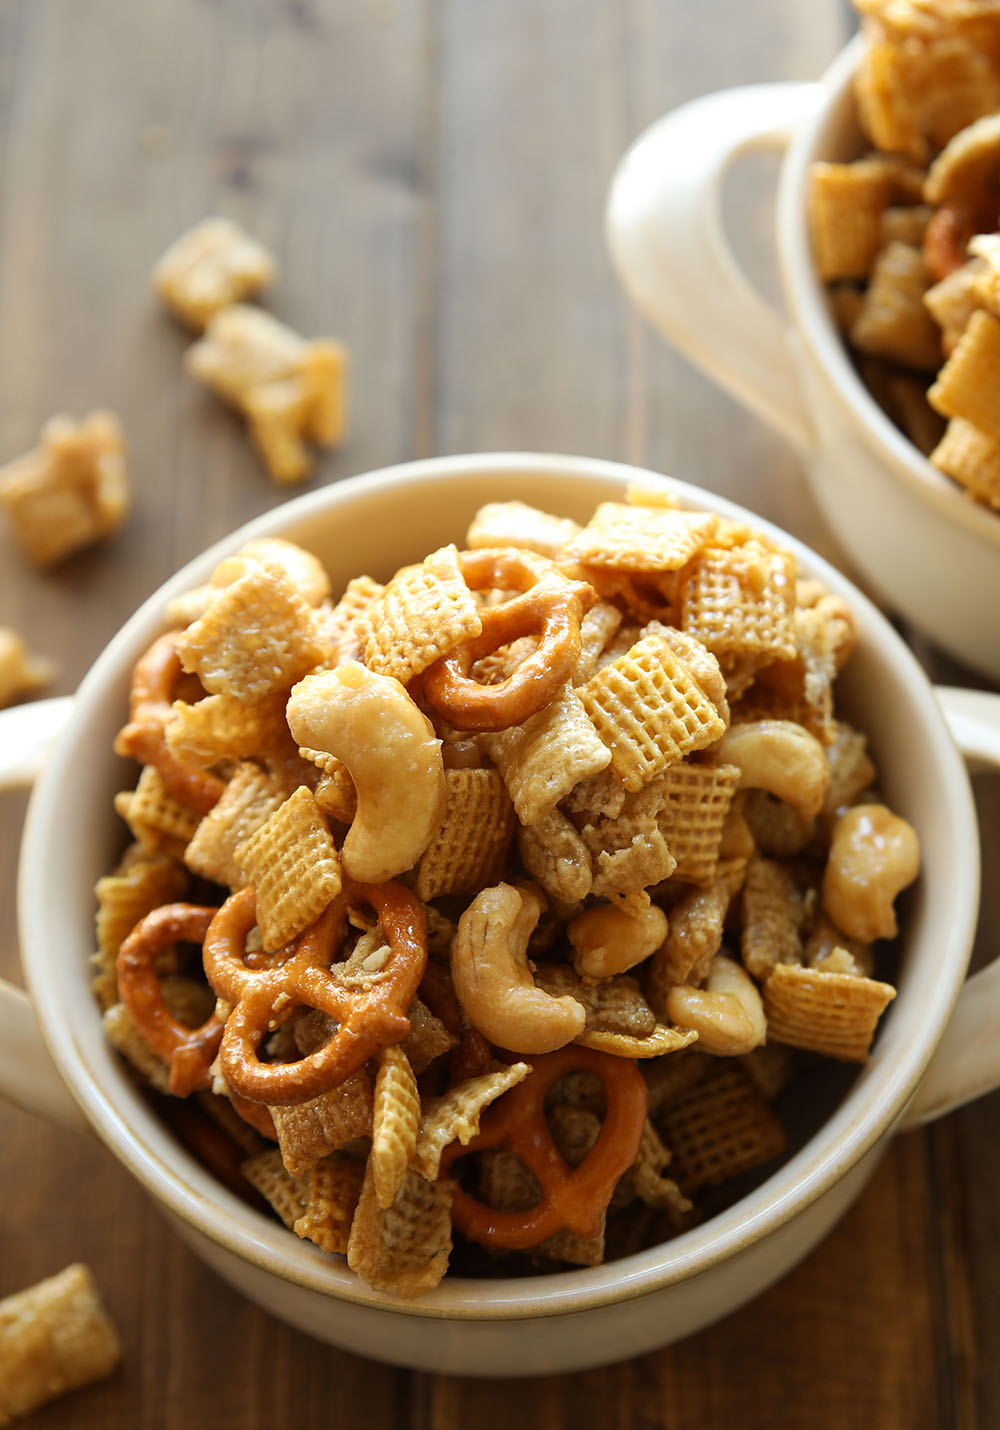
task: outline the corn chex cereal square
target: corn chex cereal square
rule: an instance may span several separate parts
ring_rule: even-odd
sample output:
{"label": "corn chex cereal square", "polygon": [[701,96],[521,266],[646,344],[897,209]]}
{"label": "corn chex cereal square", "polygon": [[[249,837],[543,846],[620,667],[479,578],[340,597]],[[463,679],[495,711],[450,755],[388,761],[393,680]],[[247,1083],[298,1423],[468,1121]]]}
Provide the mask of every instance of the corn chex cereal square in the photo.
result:
{"label": "corn chex cereal square", "polygon": [[245,704],[254,704],[273,692],[288,688],[321,660],[324,650],[317,637],[313,613],[282,569],[272,564],[251,571],[218,593],[203,616],[178,636],[177,651],[185,670],[196,673],[209,692],[229,694]]}
{"label": "corn chex cereal square", "polygon": [[931,463],[965,487],[974,498],[1000,510],[1000,441],[960,418],[952,418],[942,438],[930,455]]}
{"label": "corn chex cereal square", "polygon": [[792,613],[795,596],[794,574],[791,559],[753,542],[727,549],[710,548],[693,557],[682,577],[680,590],[682,630],[698,639],[724,666],[751,655],[761,662],[795,656],[796,646]]}
{"label": "corn chex cereal square", "polygon": [[115,809],[128,824],[135,840],[145,848],[171,854],[179,857],[196,830],[200,818],[196,812],[170,795],[157,768],[152,765],[145,765],[134,790],[123,792],[115,796]]}
{"label": "corn chex cereal square", "polygon": [[340,859],[324,818],[307,786],[300,786],[237,851],[236,856],[256,894],[258,924],[265,950],[277,950],[316,921],[342,887]]}
{"label": "corn chex cereal square", "polygon": [[423,562],[399,570],[380,595],[373,600],[366,613],[367,637],[364,648],[364,662],[371,670],[394,677],[404,684],[469,638],[481,634],[482,624],[477,602],[459,570],[457,549],[453,544],[430,554]]}
{"label": "corn chex cereal square", "polygon": [[426,901],[448,894],[474,892],[497,881],[502,871],[506,853],[516,825],[516,816],[505,786],[497,771],[483,768],[458,768],[445,771],[446,789],[445,811],[442,822],[417,865],[414,891],[420,899]]}
{"label": "corn chex cereal square", "polygon": [[862,1063],[866,1061],[879,1018],[896,993],[890,984],[852,974],[831,972],[789,964],[777,964],[763,986],[763,1001],[770,1039],[846,1061]]}
{"label": "corn chex cereal square", "polygon": [[977,310],[972,316],[961,338],[928,391],[928,402],[941,414],[950,418],[962,418],[995,440],[1000,442],[1000,319],[984,310]]}
{"label": "corn chex cereal square", "polygon": [[295,751],[285,720],[285,691],[279,690],[250,704],[229,693],[210,695],[191,704],[178,700],[173,703],[173,713],[165,728],[167,747],[180,763],[193,768],[207,768],[222,760],[240,760],[285,755]]}
{"label": "corn chex cereal square", "polygon": [[709,513],[683,511],[668,507],[637,506],[608,502],[598,506],[590,522],[566,547],[564,556],[597,567],[611,567],[634,572],[679,570],[710,539],[718,519]]}
{"label": "corn chex cereal square", "polygon": [[664,799],[659,816],[660,829],[676,862],[675,875],[689,882],[702,885],[710,885],[715,877],[723,829],[741,774],[739,767],[726,764],[715,766],[681,762],[671,766],[661,777],[664,783]]}
{"label": "corn chex cereal square", "polygon": [[254,763],[247,761],[238,766],[214,807],[203,817],[185,851],[184,862],[194,873],[234,890],[242,887],[246,881],[236,852],[284,802],[286,794],[282,785]]}
{"label": "corn chex cereal square", "polygon": [[611,751],[611,765],[629,791],[636,791],[689,751],[704,747],[722,736],[726,725],[691,668],[664,637],[654,634],[640,639],[625,655],[608,664],[576,692],[599,735]]}
{"label": "corn chex cereal square", "polygon": [[507,547],[512,546],[533,551],[553,559],[580,531],[579,524],[571,519],[559,517],[520,501],[488,503],[478,510],[467,531],[466,544],[470,549]]}

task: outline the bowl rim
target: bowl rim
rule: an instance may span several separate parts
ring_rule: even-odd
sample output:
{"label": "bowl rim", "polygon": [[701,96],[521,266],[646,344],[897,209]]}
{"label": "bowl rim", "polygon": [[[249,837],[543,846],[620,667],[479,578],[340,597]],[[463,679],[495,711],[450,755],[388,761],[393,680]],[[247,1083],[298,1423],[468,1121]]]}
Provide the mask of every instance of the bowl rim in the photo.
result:
{"label": "bowl rim", "polygon": [[785,293],[798,339],[828,383],[842,416],[868,447],[877,449],[876,455],[887,471],[902,485],[987,543],[1000,548],[1000,515],[968,496],[959,485],[936,468],[887,416],[862,381],[833,322],[827,296],[813,264],[805,198],[811,162],[823,158],[829,135],[840,110],[851,104],[850,85],[868,41],[860,32],[839,52],[819,81],[820,101],[813,112],[801,122],[781,166],[776,203],[776,234],[785,279]]}
{"label": "bowl rim", "polygon": [[[970,782],[924,673],[910,650],[868,598],[823,558],[774,524],[711,492],[635,465],[553,453],[489,452],[419,460],[377,469],[304,494],[249,521],[192,559],[145,601],[115,635],[81,682],[67,734],[53,752],[29,800],[18,877],[19,926],[25,973],[46,1042],[65,1082],[99,1136],[160,1205],[210,1242],[283,1281],[337,1300],[410,1317],[464,1321],[501,1321],[566,1315],[652,1294],[716,1266],[795,1218],[871,1151],[906,1108],[938,1043],[964,979],[978,907],[978,835]],[[88,1065],[70,994],[55,998],[60,960],[43,935],[48,911],[36,888],[76,750],[108,689],[128,668],[162,622],[166,603],[205,579],[219,559],[253,537],[296,529],[318,512],[424,482],[447,487],[471,478],[523,478],[539,474],[561,481],[607,482],[620,490],[633,481],[666,483],[685,504],[752,521],[780,541],[835,591],[848,598],[863,630],[876,633],[886,666],[921,693],[919,712],[941,774],[942,816],[972,834],[974,856],[954,881],[954,932],[935,972],[934,1014],[916,1028],[892,1065],[868,1077],[863,1071],[832,1115],[783,1166],[732,1207],[668,1242],[600,1267],[493,1281],[454,1279],[412,1304],[366,1286],[339,1260],[327,1256],[227,1191],[173,1139],[107,1050],[103,1082]]]}

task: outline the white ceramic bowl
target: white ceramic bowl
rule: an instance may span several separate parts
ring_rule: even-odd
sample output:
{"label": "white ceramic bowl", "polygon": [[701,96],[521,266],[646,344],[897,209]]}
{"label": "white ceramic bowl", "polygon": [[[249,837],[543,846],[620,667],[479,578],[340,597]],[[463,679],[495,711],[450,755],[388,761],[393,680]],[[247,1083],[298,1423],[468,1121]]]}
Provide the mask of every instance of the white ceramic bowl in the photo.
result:
{"label": "white ceramic bowl", "polygon": [[[609,247],[623,286],[640,312],[689,358],[787,437],[801,453],[810,485],[831,528],[871,591],[958,658],[985,675],[1000,680],[1000,515],[975,502],[927,460],[889,420],[861,382],[834,325],[811,256],[806,203],[809,169],[813,161],[854,158],[862,148],[850,86],[864,40],[857,38],[843,51],[819,84],[757,84],[707,95],[666,114],[639,137],[618,166],[609,194],[606,223]],[[724,235],[720,215],[722,182],[730,165],[743,154],[762,147],[784,150],[774,221],[787,316],[774,311],[740,272]]]}
{"label": "white ceramic bowl", "polygon": [[[355,1353],[427,1370],[494,1375],[552,1373],[635,1355],[689,1333],[735,1308],[780,1276],[824,1235],[862,1185],[887,1137],[901,1119],[927,1117],[1000,1082],[1000,1052],[988,1022],[1000,998],[999,963],[963,985],[978,907],[978,833],[965,769],[933,691],[908,650],[877,610],[834,570],[782,533],[802,564],[850,602],[859,623],[860,644],[843,680],[847,707],[871,735],[888,800],[919,829],[925,870],[909,901],[898,998],[887,1016],[872,1057],[833,1112],[794,1155],[733,1208],[668,1243],[602,1267],[516,1280],[448,1280],[420,1302],[405,1303],[361,1284],[339,1259],[324,1255],[227,1191],[177,1143],[135,1087],[105,1040],[89,984],[95,880],[113,864],[123,838],[111,799],[130,771],[112,752],[112,739],[124,716],[132,664],[162,627],[166,602],[205,579],[217,561],[253,535],[283,535],[317,552],[339,585],[363,570],[379,576],[453,538],[461,542],[470,516],[486,500],[519,498],[583,519],[599,500],[619,496],[636,469],[570,457],[498,454],[425,461],[338,483],[281,506],[205,552],[146,602],[102,653],[72,701],[41,702],[0,712],[0,784],[26,780],[50,747],[32,794],[23,843],[18,893],[22,958],[41,1037],[25,996],[0,984],[0,1086],[10,1098],[63,1122],[85,1120],[153,1196],[197,1253],[242,1291],[278,1316]],[[967,749],[1000,764],[1000,699],[981,695],[953,714]],[[682,503],[757,521],[721,499],[676,482]]]}

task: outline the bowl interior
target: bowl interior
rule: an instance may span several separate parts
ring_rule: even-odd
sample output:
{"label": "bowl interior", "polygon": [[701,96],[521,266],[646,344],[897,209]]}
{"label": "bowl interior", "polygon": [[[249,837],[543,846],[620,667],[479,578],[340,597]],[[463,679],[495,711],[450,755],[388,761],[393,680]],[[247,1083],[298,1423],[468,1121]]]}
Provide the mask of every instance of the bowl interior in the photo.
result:
{"label": "bowl interior", "polygon": [[[362,571],[380,577],[452,539],[461,545],[469,518],[484,501],[518,499],[585,520],[598,500],[619,498],[630,479],[664,480],[617,464],[532,454],[500,454],[415,463],[343,482],[289,502],[205,552],[145,603],[106,649],[80,687],[73,722],[33,792],[24,839],[19,882],[19,912],[24,965],[46,1037],[61,1072],[101,1136],[156,1197],[194,1229],[272,1273],[350,1300],[400,1309],[400,1303],[359,1283],[338,1259],[326,1257],[229,1193],[167,1132],[105,1041],[89,981],[96,880],[112,866],[125,840],[112,806],[113,794],[134,783],[134,769],[112,753],[112,740],[124,717],[131,666],[161,628],[166,602],[205,579],[219,558],[252,535],[279,534],[306,545],[326,563],[338,589]],[[449,1280],[422,1301],[402,1309],[409,1315],[487,1318],[561,1312],[642,1292],[685,1278],[780,1224],[851,1167],[879,1138],[910,1097],[942,1031],[964,974],[978,899],[978,845],[968,780],[920,667],[883,617],[834,569],[780,532],[806,571],[849,599],[859,625],[859,646],[842,680],[842,708],[869,733],[887,799],[919,830],[924,874],[910,897],[901,949],[900,990],[865,1068],[832,1088],[827,1116],[789,1158],[733,1207],[668,1243],[603,1267],[514,1280]],[[682,504],[746,518],[746,513],[722,499],[675,481]]]}

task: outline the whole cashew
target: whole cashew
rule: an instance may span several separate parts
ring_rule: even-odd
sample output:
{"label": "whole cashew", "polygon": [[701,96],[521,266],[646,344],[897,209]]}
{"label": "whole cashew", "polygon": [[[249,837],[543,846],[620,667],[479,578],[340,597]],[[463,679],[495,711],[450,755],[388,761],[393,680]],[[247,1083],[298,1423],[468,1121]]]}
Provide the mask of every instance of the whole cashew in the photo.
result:
{"label": "whole cashew", "polygon": [[605,979],[626,971],[647,959],[663,943],[668,931],[667,917],[657,905],[650,903],[639,909],[620,907],[615,904],[602,904],[586,910],[570,922],[567,928],[567,937],[574,951],[572,962],[577,973],[582,977]]}
{"label": "whole cashew", "polygon": [[544,905],[540,894],[528,887],[517,888],[503,883],[482,891],[462,914],[451,950],[451,967],[455,990],[471,1024],[493,1044],[515,1053],[536,1054],[554,1050],[568,1044],[584,1030],[586,1015],[582,1004],[572,996],[553,997],[535,985],[527,958],[528,941]]}
{"label": "whole cashew", "polygon": [[414,866],[442,822],[446,784],[440,741],[434,737],[432,727],[397,679],[370,671],[356,661],[306,676],[293,689],[285,712],[289,728],[298,745],[335,754],[345,765],[357,791],[357,811],[346,836],[341,854],[344,871],[360,883],[379,884]]}
{"label": "whole cashew", "polygon": [[736,765],[741,771],[740,788],[764,789],[796,808],[807,818],[813,818],[821,810],[830,779],[830,770],[823,746],[808,730],[792,721],[768,718],[732,725],[716,746],[719,762]]}
{"label": "whole cashew", "polygon": [[742,1055],[763,1044],[766,1036],[766,1021],[761,998],[756,986],[740,964],[720,953],[713,959],[704,988],[676,985],[667,996],[667,1010],[670,1020],[679,1027],[695,1030],[698,1034],[698,1047],[703,1051],[722,1056]]}
{"label": "whole cashew", "polygon": [[851,938],[866,942],[896,935],[897,925],[893,903],[897,894],[916,878],[919,868],[919,847],[916,833],[910,825],[883,805],[874,803],[853,806],[843,812],[835,822],[821,893],[822,908],[838,928]]}

